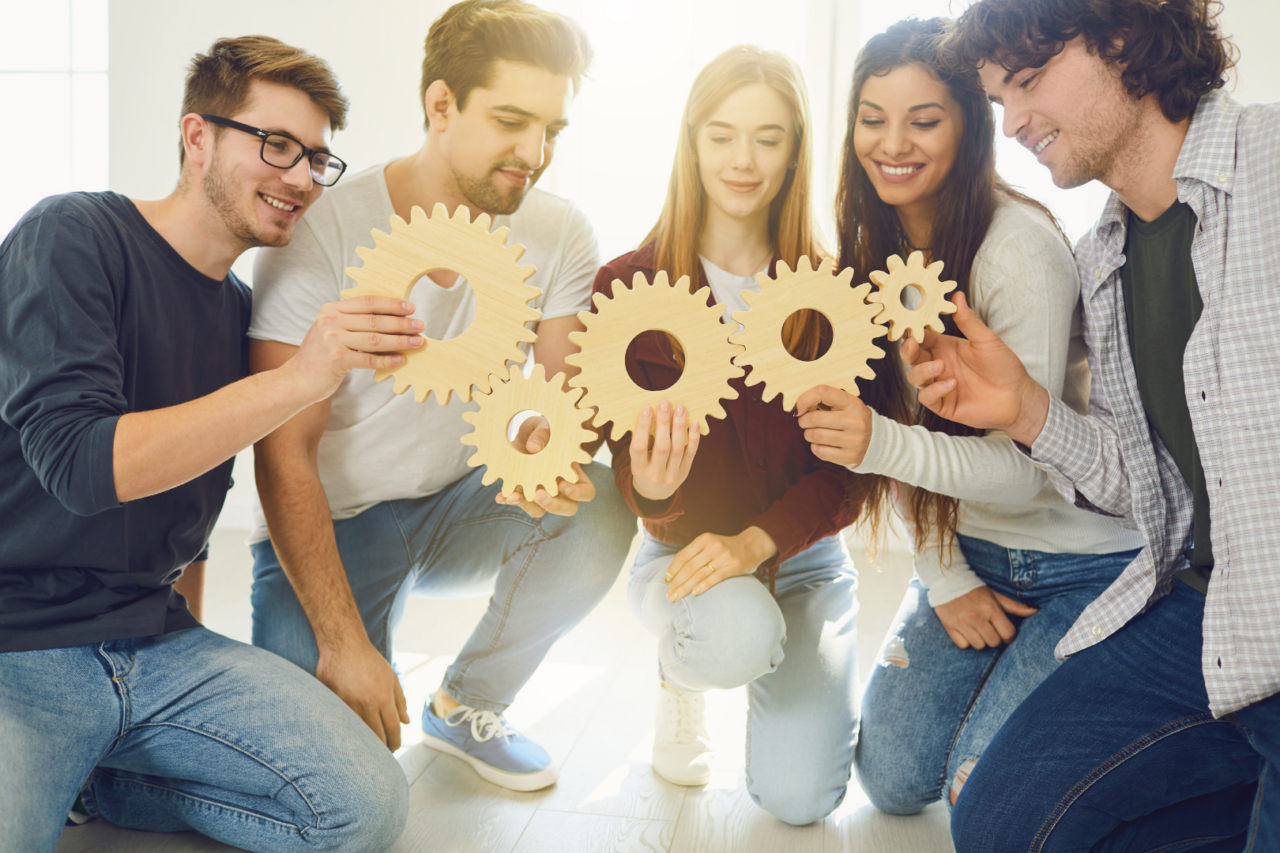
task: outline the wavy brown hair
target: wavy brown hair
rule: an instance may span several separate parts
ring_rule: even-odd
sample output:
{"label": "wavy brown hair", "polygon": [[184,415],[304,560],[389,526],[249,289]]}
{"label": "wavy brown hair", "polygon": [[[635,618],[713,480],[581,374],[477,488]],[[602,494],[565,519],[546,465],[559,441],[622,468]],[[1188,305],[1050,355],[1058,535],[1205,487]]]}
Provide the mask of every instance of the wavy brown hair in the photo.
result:
{"label": "wavy brown hair", "polygon": [[[697,131],[732,92],[756,82],[769,86],[790,106],[795,133],[791,148],[794,165],[771,204],[768,230],[776,256],[794,269],[800,256],[807,255],[815,266],[827,254],[818,237],[811,211],[810,174],[813,157],[809,105],[802,74],[796,63],[783,54],[751,45],[738,45],[727,50],[706,65],[694,81],[685,106],[666,200],[658,220],[642,243],[654,243],[654,270],[665,270],[672,282],[689,275],[691,291],[699,285],[698,242],[704,225],[707,199],[700,175],[696,149]],[[787,350],[797,357],[813,360],[822,348],[822,316],[804,309],[786,320],[781,334]],[[669,335],[678,363],[684,356],[677,341]]]}
{"label": "wavy brown hair", "polygon": [[1223,4],[1217,0],[979,0],[959,17],[942,50],[943,59],[954,68],[970,68],[991,60],[1011,72],[1041,67],[1062,50],[1066,42],[1082,36],[1089,51],[1109,63],[1122,66],[1121,81],[1129,95],[1137,99],[1154,92],[1168,121],[1179,122],[1192,116],[1201,96],[1224,85],[1226,72],[1235,65],[1236,47],[1219,33],[1217,20]]}
{"label": "wavy brown hair", "polygon": [[[962,133],[954,163],[941,188],[926,255],[946,262],[945,277],[957,281],[956,292],[969,294],[972,266],[1002,197],[1028,205],[1053,217],[1042,204],[1012,189],[996,174],[994,160],[995,127],[991,106],[973,65],[952,70],[941,63],[936,48],[949,22],[941,18],[922,20],[909,17],[868,40],[856,60],[848,108],[847,129],[835,207],[840,267],[853,267],[855,282],[868,281],[870,271],[884,269],[886,258],[895,254],[906,257],[912,249],[895,207],[882,201],[853,149],[862,89],[871,76],[883,76],[902,66],[917,64],[943,83],[960,109]],[[916,405],[895,356],[879,367],[873,380],[860,383],[861,398],[869,407],[901,423],[921,425],[932,431],[959,436],[983,434]],[[916,488],[908,499],[917,552],[933,530],[939,531],[938,547],[945,556],[958,522],[958,499]],[[890,487],[889,477],[858,474],[849,498],[850,508],[867,520],[874,542],[882,525]],[[947,334],[960,335],[950,315],[942,317]]]}

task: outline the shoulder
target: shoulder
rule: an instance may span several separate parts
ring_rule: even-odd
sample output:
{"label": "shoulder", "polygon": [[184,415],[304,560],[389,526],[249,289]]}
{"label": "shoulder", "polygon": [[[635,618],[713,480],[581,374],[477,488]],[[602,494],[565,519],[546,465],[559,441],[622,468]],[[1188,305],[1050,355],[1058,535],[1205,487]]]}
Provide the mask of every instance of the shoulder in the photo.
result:
{"label": "shoulder", "polygon": [[637,271],[644,274],[648,278],[652,276],[653,270],[654,247],[652,243],[648,243],[635,250],[623,254],[603,265],[596,277],[595,291],[611,298],[613,282],[619,280],[629,285]]}
{"label": "shoulder", "polygon": [[1280,158],[1280,102],[1250,104],[1242,107],[1239,122],[1237,126],[1237,138],[1243,159],[1265,167],[1264,171],[1272,181],[1276,180],[1275,162]]}
{"label": "shoulder", "polygon": [[1073,254],[1065,239],[1048,215],[1039,209],[1014,199],[1004,198],[999,204],[985,238],[974,260],[971,287],[975,306],[1003,291],[1017,291],[1029,298],[1040,298],[1051,292],[1059,292],[1073,303],[1078,293],[1078,274]]}
{"label": "shoulder", "polygon": [[1044,211],[1023,202],[1005,197],[1000,200],[987,233],[979,250],[978,259],[988,260],[982,256],[1026,256],[1029,252],[1044,253],[1070,260],[1070,249],[1065,239],[1049,216]]}
{"label": "shoulder", "polygon": [[74,192],[47,197],[38,202],[23,215],[13,229],[12,234],[32,223],[45,222],[65,223],[70,227],[99,232],[108,232],[122,230],[128,227],[129,212],[133,207],[132,203],[125,197],[113,192]]}
{"label": "shoulder", "polygon": [[548,250],[560,245],[586,241],[595,242],[594,230],[584,213],[572,201],[534,187],[528,194],[518,210],[507,217],[505,223],[511,230],[513,239],[531,249]]}

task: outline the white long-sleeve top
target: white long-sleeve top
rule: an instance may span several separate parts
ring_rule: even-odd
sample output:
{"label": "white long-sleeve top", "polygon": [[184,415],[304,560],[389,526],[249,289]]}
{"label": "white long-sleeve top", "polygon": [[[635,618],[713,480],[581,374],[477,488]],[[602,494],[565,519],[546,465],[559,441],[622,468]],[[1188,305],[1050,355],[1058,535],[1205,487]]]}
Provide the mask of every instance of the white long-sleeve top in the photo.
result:
{"label": "white long-sleeve top", "polygon": [[[1142,548],[1143,537],[1107,518],[1072,506],[1049,481],[1047,475],[1001,431],[993,430],[982,436],[957,437],[902,424],[873,412],[870,443],[861,464],[849,467],[861,473],[880,474],[919,488],[961,499],[958,532],[1009,548],[1061,553],[1107,553]],[[972,268],[969,301],[978,316],[1020,357],[1031,376],[1074,411],[1087,414],[1090,378],[1080,326],[1079,281],[1073,254],[1046,215],[1026,205],[1007,199],[1001,201]],[[940,559],[935,534],[915,556],[915,570],[935,607],[983,585],[954,542],[947,565]]]}

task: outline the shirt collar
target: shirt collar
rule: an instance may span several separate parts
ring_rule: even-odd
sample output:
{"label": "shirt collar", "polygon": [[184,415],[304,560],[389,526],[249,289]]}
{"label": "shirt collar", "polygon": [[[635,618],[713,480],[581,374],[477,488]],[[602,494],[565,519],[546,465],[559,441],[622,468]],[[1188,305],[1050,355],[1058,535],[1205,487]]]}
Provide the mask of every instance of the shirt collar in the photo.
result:
{"label": "shirt collar", "polygon": [[1236,163],[1236,130],[1241,111],[1241,105],[1221,90],[1214,90],[1201,97],[1175,165],[1173,177],[1183,189],[1187,181],[1200,181],[1214,188],[1230,194],[1233,188]]}

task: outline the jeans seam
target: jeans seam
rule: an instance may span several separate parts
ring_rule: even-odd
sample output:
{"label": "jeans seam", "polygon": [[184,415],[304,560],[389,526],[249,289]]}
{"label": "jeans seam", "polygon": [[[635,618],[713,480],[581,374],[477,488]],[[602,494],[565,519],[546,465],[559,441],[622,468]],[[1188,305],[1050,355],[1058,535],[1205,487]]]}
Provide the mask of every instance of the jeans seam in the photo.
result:
{"label": "jeans seam", "polygon": [[1243,853],[1253,853],[1256,847],[1259,826],[1262,810],[1257,806],[1263,801],[1268,771],[1272,768],[1269,760],[1264,766],[1257,783],[1258,788],[1255,798],[1255,806],[1252,811],[1247,838],[1246,847]]}
{"label": "jeans seam", "polygon": [[1173,721],[1134,742],[1091,771],[1063,796],[1037,832],[1028,853],[1040,853],[1049,836],[1069,808],[1095,783],[1112,770],[1144,750],[1167,737],[1195,726],[1216,721],[1210,715],[1200,714]]}
{"label": "jeans seam", "polygon": [[977,704],[995,668],[1007,648],[1007,644],[1002,644],[992,657],[988,666],[984,671],[978,685],[973,694],[947,751],[947,755],[943,765],[941,779],[939,785],[940,798],[944,800],[950,807],[950,798],[948,792],[948,772],[957,743]]}
{"label": "jeans seam", "polygon": [[171,722],[163,723],[149,723],[138,726],[137,729],[153,727],[166,727],[178,729],[215,741],[232,750],[248,758],[274,774],[295,791],[311,811],[316,823],[314,828],[321,829],[322,815],[310,798],[298,783],[263,758],[232,742],[215,734],[183,724]]}
{"label": "jeans seam", "polygon": [[[394,501],[389,501],[388,506],[391,517],[400,535],[406,558],[406,563],[409,567],[409,571],[401,582],[401,586],[412,583],[414,572],[415,559],[410,546],[409,539]],[[384,657],[391,663],[393,653],[393,647],[392,643],[394,630],[391,621],[391,611],[394,610],[395,597],[393,597],[392,604],[383,620],[383,635],[382,640]],[[396,596],[400,595],[401,591],[397,590]]]}
{"label": "jeans seam", "polygon": [[164,792],[168,795],[186,799],[240,815],[245,818],[272,823],[282,828],[297,832],[304,837],[312,830],[321,830],[319,826],[311,827],[283,822],[275,818],[228,804],[205,798],[164,785],[160,785],[140,779],[134,778],[122,779],[111,776],[109,784],[122,786],[129,785],[143,786]]}

